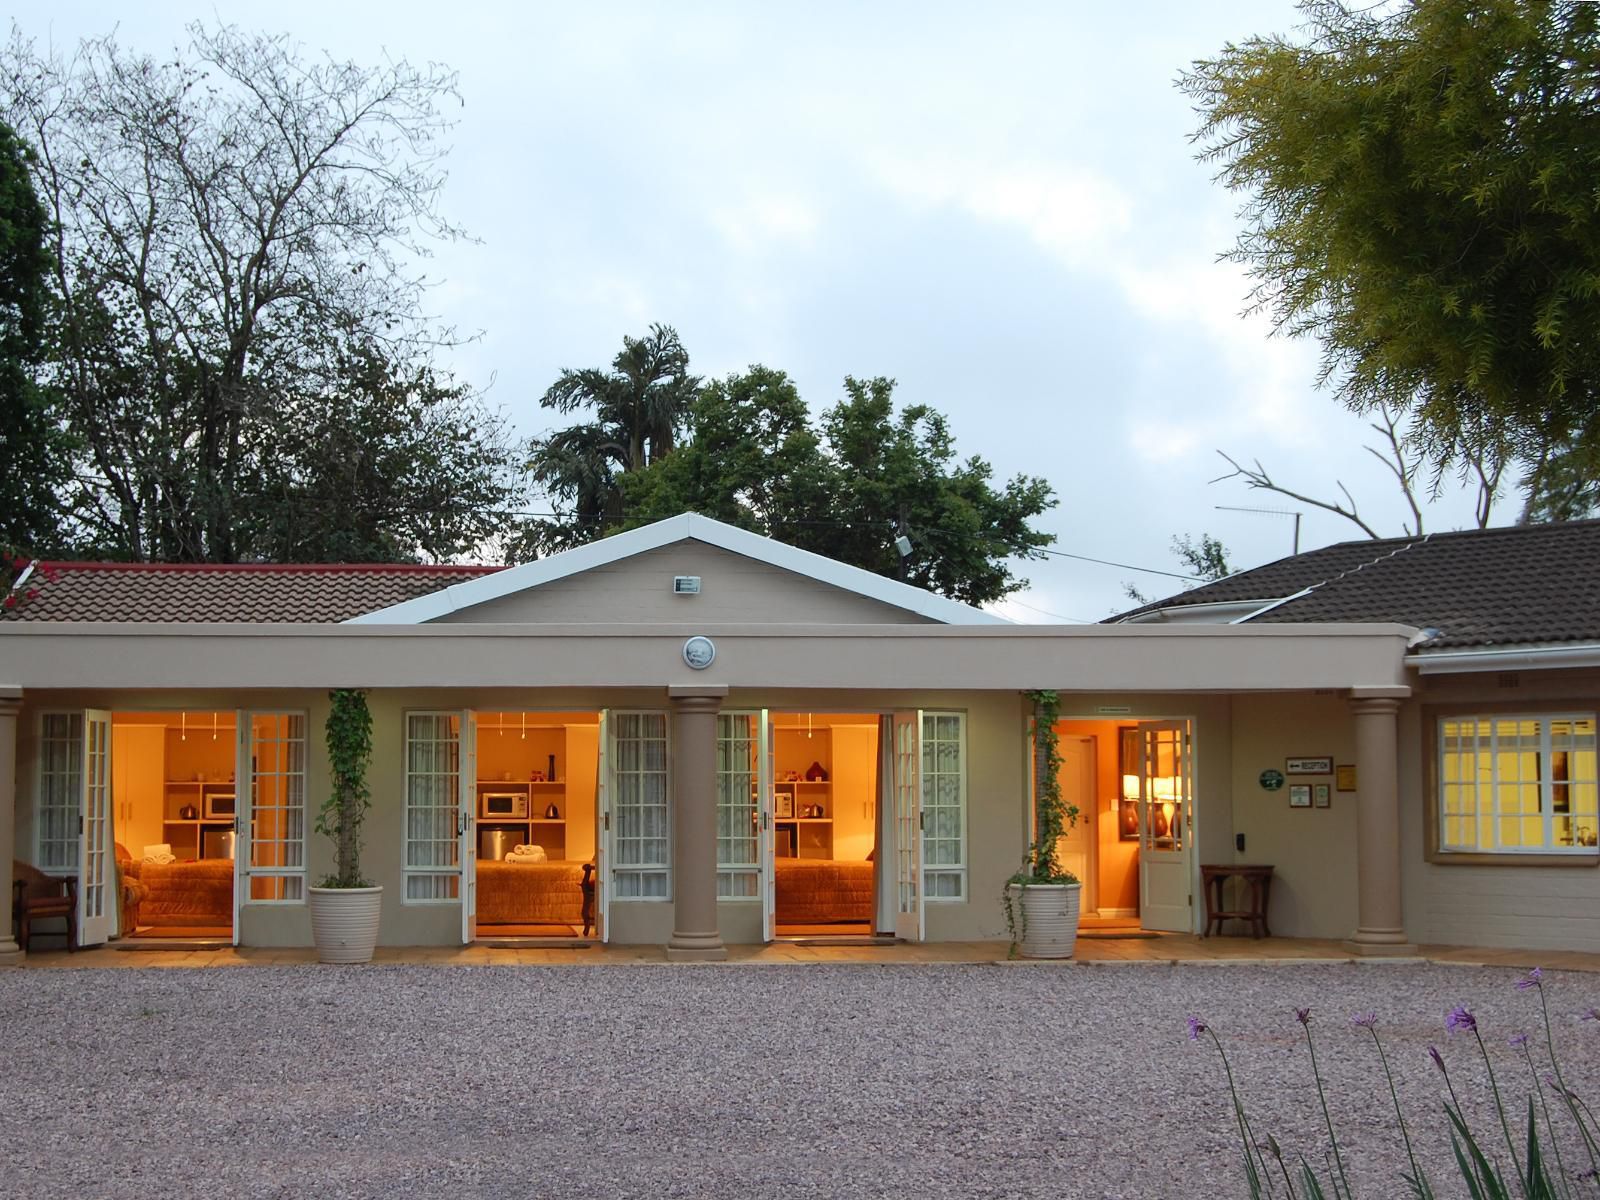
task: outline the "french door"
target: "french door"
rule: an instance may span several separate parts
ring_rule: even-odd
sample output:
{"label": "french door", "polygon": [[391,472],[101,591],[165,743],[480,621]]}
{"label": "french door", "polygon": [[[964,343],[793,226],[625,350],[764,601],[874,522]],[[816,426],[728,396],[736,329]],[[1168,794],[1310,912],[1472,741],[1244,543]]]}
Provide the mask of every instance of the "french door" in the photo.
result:
{"label": "french door", "polygon": [[1140,915],[1144,929],[1192,932],[1193,753],[1188,721],[1147,721],[1139,724],[1141,820],[1140,862]]}
{"label": "french door", "polygon": [[460,733],[457,830],[459,841],[458,855],[461,866],[461,944],[470,944],[475,940],[477,930],[476,907],[476,855],[476,724],[474,714],[469,710],[462,710],[459,723]]}
{"label": "french door", "polygon": [[610,749],[608,737],[608,712],[602,709],[599,714],[597,763],[596,772],[596,806],[598,827],[595,843],[596,872],[594,878],[595,932],[602,944],[610,941],[610,918],[609,905],[613,890],[610,878],[611,849],[610,834],[612,826],[611,797],[609,774]]}
{"label": "french door", "polygon": [[111,776],[111,713],[101,710],[84,710],[83,727],[77,908],[77,934],[79,946],[103,945],[116,929],[118,898],[116,891]]}
{"label": "french door", "polygon": [[895,936],[905,941],[922,941],[924,931],[922,782],[920,744],[921,714],[915,711],[900,711],[893,714],[891,720],[892,755],[891,794],[893,814],[895,878]]}

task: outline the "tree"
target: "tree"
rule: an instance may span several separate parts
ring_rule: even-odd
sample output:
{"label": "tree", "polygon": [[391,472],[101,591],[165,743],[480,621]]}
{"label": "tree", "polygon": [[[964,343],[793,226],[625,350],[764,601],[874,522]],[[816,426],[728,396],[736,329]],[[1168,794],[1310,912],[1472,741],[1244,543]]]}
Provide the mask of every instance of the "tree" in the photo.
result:
{"label": "tree", "polygon": [[1245,194],[1243,230],[1232,253],[1255,280],[1250,302],[1290,335],[1315,334],[1323,346],[1323,374],[1350,408],[1407,415],[1406,435],[1440,472],[1476,456],[1492,473],[1510,457],[1538,463],[1553,446],[1571,446],[1581,459],[1600,452],[1600,211],[1592,192],[1600,146],[1600,11],[1576,0],[1450,0],[1356,8],[1337,0],[1300,0],[1307,24],[1303,40],[1258,36],[1197,64],[1181,81],[1203,120],[1196,138],[1228,187]]}
{"label": "tree", "polygon": [[[111,38],[86,41],[70,57],[36,48],[15,31],[3,53],[3,114],[38,147],[33,176],[54,224],[49,248],[56,305],[55,355],[46,379],[60,392],[69,427],[83,442],[74,512],[85,547],[127,558],[228,561],[294,545],[328,547],[344,535],[332,529],[309,539],[279,536],[297,514],[261,512],[279,493],[261,486],[295,441],[314,442],[321,435],[307,420],[324,419],[330,444],[361,435],[327,399],[360,392],[369,361],[382,359],[381,375],[401,379],[422,368],[441,337],[421,315],[425,280],[414,264],[436,239],[460,236],[437,212],[442,102],[455,98],[454,77],[441,68],[392,63],[373,69],[331,59],[305,59],[289,41],[193,25],[187,47],[162,60],[125,50]],[[336,525],[348,511],[330,500],[318,519]],[[478,480],[469,468],[452,498],[470,497]],[[449,472],[432,470],[429,488],[451,490]]]}
{"label": "tree", "polygon": [[10,127],[0,123],[0,547],[30,553],[55,551],[60,539],[61,506],[57,494],[69,475],[68,441],[61,427],[52,394],[38,385],[37,374],[46,352],[50,257],[45,247],[48,217],[31,183],[27,150]]}
{"label": "tree", "polygon": [[[686,439],[672,455],[624,481],[628,521],[639,522],[696,510],[812,551],[973,604],[998,601],[1023,585],[1008,567],[1008,558],[1035,558],[1054,539],[1029,523],[1056,502],[1045,481],[1018,475],[996,490],[989,464],[976,456],[960,462],[943,415],[919,404],[894,412],[892,379],[845,380],[845,399],[825,412],[816,431],[794,385],[780,372],[756,365],[745,373],[706,385],[693,408]],[[902,556],[895,542],[904,535],[910,552]]]}
{"label": "tree", "polygon": [[[1228,560],[1226,548],[1217,538],[1203,532],[1197,543],[1190,534],[1174,535],[1171,539],[1171,549],[1190,573],[1191,581],[1186,587],[1196,583],[1218,581],[1235,572]],[[1157,598],[1145,592],[1135,584],[1125,581],[1121,586],[1128,599],[1139,605],[1147,604]]]}
{"label": "tree", "polygon": [[531,443],[527,466],[534,484],[571,515],[530,526],[521,549],[560,550],[589,541],[612,529],[623,515],[622,475],[640,472],[671,453],[700,382],[688,373],[689,358],[674,329],[654,323],[645,338],[626,337],[610,369],[565,369],[541,399],[541,405],[564,415],[592,411],[593,421],[564,429]]}

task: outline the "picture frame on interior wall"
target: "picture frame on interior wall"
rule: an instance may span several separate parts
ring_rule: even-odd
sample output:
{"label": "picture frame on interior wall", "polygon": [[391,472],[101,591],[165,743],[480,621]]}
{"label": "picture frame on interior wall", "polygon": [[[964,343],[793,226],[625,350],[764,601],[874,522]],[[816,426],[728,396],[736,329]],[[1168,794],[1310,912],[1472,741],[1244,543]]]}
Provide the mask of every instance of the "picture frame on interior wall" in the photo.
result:
{"label": "picture frame on interior wall", "polygon": [[1327,775],[1333,773],[1334,765],[1332,756],[1293,756],[1286,758],[1285,773],[1291,775]]}
{"label": "picture frame on interior wall", "polygon": [[1323,783],[1314,785],[1313,790],[1313,805],[1317,808],[1331,808],[1331,790],[1330,785]]}
{"label": "picture frame on interior wall", "polygon": [[1288,799],[1289,807],[1294,808],[1310,808],[1312,804],[1312,790],[1311,785],[1304,784],[1292,785],[1288,788],[1289,795]]}

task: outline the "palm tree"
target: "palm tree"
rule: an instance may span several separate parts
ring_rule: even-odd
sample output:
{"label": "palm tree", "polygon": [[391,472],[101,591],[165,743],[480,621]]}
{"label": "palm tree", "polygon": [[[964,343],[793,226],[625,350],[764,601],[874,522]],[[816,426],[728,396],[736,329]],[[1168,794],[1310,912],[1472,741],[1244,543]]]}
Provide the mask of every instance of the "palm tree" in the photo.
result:
{"label": "palm tree", "polygon": [[597,368],[564,370],[539,403],[562,414],[592,410],[594,421],[564,429],[530,443],[528,468],[536,485],[568,514],[544,523],[533,539],[545,550],[562,549],[601,538],[621,521],[623,514],[619,475],[640,471],[670,453],[698,389],[699,380],[688,373],[689,359],[673,327],[652,323],[647,338],[624,337],[624,346],[608,371]]}

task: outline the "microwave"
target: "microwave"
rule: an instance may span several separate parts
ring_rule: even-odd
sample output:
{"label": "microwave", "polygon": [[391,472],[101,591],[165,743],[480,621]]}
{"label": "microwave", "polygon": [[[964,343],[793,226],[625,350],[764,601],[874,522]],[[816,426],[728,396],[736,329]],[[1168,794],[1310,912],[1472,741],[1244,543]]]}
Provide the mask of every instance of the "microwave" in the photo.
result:
{"label": "microwave", "polygon": [[528,817],[528,795],[524,792],[484,792],[480,798],[480,814],[482,818],[502,818],[524,820]]}
{"label": "microwave", "polygon": [[203,819],[220,819],[236,817],[236,795],[232,793],[222,793],[206,792],[203,798]]}

